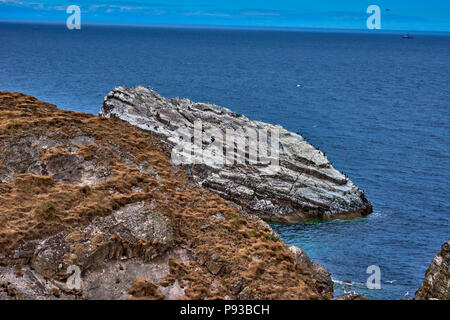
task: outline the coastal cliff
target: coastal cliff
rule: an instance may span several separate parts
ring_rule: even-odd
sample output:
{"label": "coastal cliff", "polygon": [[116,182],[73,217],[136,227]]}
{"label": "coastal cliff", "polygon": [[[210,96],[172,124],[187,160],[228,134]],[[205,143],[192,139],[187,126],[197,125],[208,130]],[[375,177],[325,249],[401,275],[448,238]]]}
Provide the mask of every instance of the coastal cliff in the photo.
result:
{"label": "coastal cliff", "polygon": [[[178,158],[187,159],[191,156],[191,139],[179,139],[183,135],[188,136],[195,134],[196,126],[200,122],[200,132],[213,131],[219,134],[206,136],[199,142],[201,153],[218,154],[225,150],[235,151],[238,144],[244,145],[242,153],[236,152],[235,161],[229,165],[217,166],[214,161],[195,163],[184,163],[185,169],[196,182],[225,199],[233,202],[241,207],[247,212],[268,221],[294,222],[315,220],[346,219],[361,217],[372,212],[372,207],[362,191],[355,186],[351,180],[335,169],[322,152],[316,149],[299,135],[288,131],[280,127],[257,121],[253,121],[228,109],[210,104],[192,102],[188,99],[164,98],[151,89],[143,87],[132,89],[117,87],[105,97],[103,106],[99,114],[105,117],[121,119],[161,139],[172,152],[177,151]],[[259,136],[253,138],[239,133],[229,140],[220,138],[221,144],[217,144],[218,136],[228,131],[243,132],[238,130],[248,130],[254,132],[277,132],[277,155],[270,153],[271,160],[276,160],[276,171],[271,170],[272,163],[251,163],[253,143]]]}
{"label": "coastal cliff", "polygon": [[[245,214],[240,208],[197,184],[184,170],[170,162],[170,150],[157,138],[123,121],[76,112],[59,110],[56,106],[26,95],[0,91],[0,225],[0,299],[273,299],[327,299],[333,296],[331,278],[326,270],[311,261],[300,249],[286,246],[267,224],[257,217]],[[363,199],[361,193],[337,173],[343,190],[354,192],[349,199]],[[355,204],[355,210],[363,210]]]}
{"label": "coastal cliff", "polygon": [[415,294],[414,299],[417,300],[450,300],[450,240],[442,244],[441,250],[432,261],[425,274],[425,278],[421,286]]}

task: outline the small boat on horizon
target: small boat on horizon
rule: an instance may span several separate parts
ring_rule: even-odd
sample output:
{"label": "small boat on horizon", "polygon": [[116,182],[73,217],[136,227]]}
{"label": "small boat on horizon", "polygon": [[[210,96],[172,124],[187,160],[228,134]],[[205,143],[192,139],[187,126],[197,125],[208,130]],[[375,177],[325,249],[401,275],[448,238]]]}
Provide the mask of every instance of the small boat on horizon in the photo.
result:
{"label": "small boat on horizon", "polygon": [[407,34],[403,34],[401,38],[404,39],[412,39],[413,38],[410,34],[406,33]]}

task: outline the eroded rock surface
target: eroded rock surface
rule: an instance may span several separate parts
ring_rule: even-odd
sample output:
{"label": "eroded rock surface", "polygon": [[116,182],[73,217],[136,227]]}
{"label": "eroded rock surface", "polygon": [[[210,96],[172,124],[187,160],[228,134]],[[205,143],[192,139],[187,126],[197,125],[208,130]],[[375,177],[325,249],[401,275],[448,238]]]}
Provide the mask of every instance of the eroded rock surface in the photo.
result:
{"label": "eroded rock surface", "polygon": [[335,300],[370,300],[369,298],[362,294],[359,294],[355,292],[347,292],[336,298]]}
{"label": "eroded rock surface", "polygon": [[432,261],[425,274],[425,278],[421,286],[416,293],[414,297],[415,300],[450,300],[450,241],[447,241],[442,245],[441,250]]}
{"label": "eroded rock surface", "polygon": [[94,159],[86,159],[84,155],[88,151],[90,147],[97,148],[97,145],[92,137],[79,135],[73,138],[65,138],[67,137],[56,138],[51,136],[55,134],[50,130],[41,136],[40,134],[26,133],[20,136],[7,139],[2,139],[0,146],[0,160],[3,165],[0,169],[0,182],[11,182],[19,174],[29,172],[37,175],[48,176],[52,175],[56,181],[80,185],[93,185],[109,177],[111,173],[107,168]]}
{"label": "eroded rock surface", "polygon": [[319,264],[312,262],[308,256],[303,250],[296,246],[291,245],[287,247],[292,253],[294,257],[294,263],[311,274],[315,285],[318,289],[320,293],[324,296],[331,298],[333,297],[333,282],[331,277],[331,273]]}
{"label": "eroded rock surface", "polygon": [[121,120],[62,110],[27,95],[0,91],[0,226],[0,299],[296,299],[313,299],[330,298],[322,289],[321,280],[314,279],[316,273],[306,270],[309,266],[300,264],[270,226],[255,215],[249,215],[234,203],[227,201],[197,184],[183,170],[169,161],[170,152],[159,139]]}
{"label": "eroded rock surface", "polygon": [[[373,209],[362,192],[346,176],[335,169],[322,152],[316,149],[299,135],[288,131],[279,126],[251,120],[228,109],[214,105],[194,102],[187,99],[165,98],[149,88],[139,87],[132,89],[118,87],[106,95],[100,116],[122,119],[140,128],[165,141],[175,154],[178,162],[192,156],[192,141],[189,137],[193,136],[197,122],[201,121],[200,131],[206,132],[200,142],[202,151],[194,151],[194,156],[201,152],[203,161],[184,164],[186,169],[198,183],[226,199],[237,203],[248,211],[266,220],[292,222],[310,220],[343,219],[359,217],[369,214]],[[258,141],[274,139],[271,132],[279,132],[279,154],[270,152],[264,161],[250,162],[255,146],[251,137],[240,134],[238,130],[248,130],[252,132],[267,132],[266,136],[258,134]],[[234,162],[223,165],[217,164],[216,158],[206,158],[224,151],[227,156],[234,150]],[[235,131],[234,140],[224,138],[227,130]],[[241,154],[236,147],[244,143],[245,152]],[[271,161],[276,157],[279,161],[275,171]],[[248,138],[252,143],[245,144]],[[216,134],[207,134],[215,130]]]}

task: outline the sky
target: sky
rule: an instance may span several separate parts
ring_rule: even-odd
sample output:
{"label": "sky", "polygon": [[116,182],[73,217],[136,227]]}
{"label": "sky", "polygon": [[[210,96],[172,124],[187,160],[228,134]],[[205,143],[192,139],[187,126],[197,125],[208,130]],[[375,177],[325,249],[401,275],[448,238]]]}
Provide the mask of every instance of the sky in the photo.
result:
{"label": "sky", "polygon": [[279,27],[347,29],[366,29],[366,20],[371,15],[365,12],[369,5],[378,5],[381,10],[381,28],[387,30],[450,31],[450,0],[262,0],[158,0],[126,1],[102,0],[98,1],[84,0],[52,0],[48,1],[0,0],[0,21],[51,21],[64,23],[69,16],[66,12],[68,5],[78,5],[81,9],[81,23],[144,24],[207,25],[222,26]]}

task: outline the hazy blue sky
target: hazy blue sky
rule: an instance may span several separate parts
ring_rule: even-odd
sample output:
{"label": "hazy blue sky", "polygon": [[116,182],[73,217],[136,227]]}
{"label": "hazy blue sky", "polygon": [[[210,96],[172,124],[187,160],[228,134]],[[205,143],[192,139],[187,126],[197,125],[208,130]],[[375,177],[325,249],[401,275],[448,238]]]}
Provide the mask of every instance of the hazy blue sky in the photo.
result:
{"label": "hazy blue sky", "polygon": [[44,1],[0,0],[0,20],[48,20],[65,22],[68,15],[66,11],[67,6],[73,4],[81,7],[82,17],[82,22],[155,23],[224,25],[241,26],[296,27],[331,28],[349,28],[362,29],[366,28],[367,7],[372,4],[380,6],[382,13],[381,17],[382,29],[393,30],[415,30],[450,31],[450,0],[304,0],[162,0],[124,1],[56,0]]}

